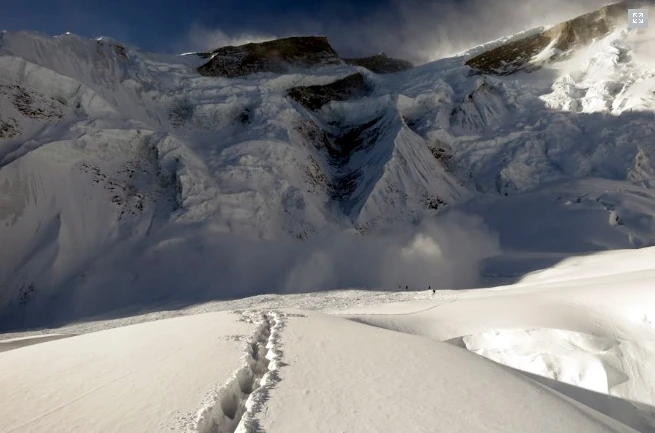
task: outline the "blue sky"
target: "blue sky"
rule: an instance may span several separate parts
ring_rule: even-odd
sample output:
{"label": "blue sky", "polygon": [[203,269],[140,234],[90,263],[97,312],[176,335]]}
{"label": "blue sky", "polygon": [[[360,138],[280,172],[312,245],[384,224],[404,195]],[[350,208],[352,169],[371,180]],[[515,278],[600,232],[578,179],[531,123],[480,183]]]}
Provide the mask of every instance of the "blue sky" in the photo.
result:
{"label": "blue sky", "polygon": [[292,32],[299,22],[306,27],[318,17],[313,27],[319,28],[326,22],[350,22],[376,9],[388,9],[389,5],[379,1],[372,0],[315,2],[311,0],[276,0],[272,1],[252,0],[85,0],[3,0],[0,27],[4,30],[37,30],[52,34],[60,34],[68,31],[90,37],[109,36],[146,49],[158,51],[174,49],[178,45],[183,45],[193,28],[220,29],[228,34],[238,35],[243,32],[255,32],[265,34]]}
{"label": "blue sky", "polygon": [[327,36],[334,47],[344,56],[374,54],[381,51],[417,62],[427,61],[547,21],[557,21],[606,3],[600,0],[322,0],[78,0],[2,0],[0,26],[1,30],[35,30],[54,35],[68,31],[88,37],[109,36],[131,45],[158,52],[178,52],[214,48],[218,45],[233,44],[285,36],[319,34]]}

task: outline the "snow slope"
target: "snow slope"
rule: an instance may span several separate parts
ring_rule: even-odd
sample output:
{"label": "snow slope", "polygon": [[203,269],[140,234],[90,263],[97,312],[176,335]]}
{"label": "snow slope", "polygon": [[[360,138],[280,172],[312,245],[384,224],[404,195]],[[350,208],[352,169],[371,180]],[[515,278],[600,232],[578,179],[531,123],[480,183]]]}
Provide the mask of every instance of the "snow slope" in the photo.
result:
{"label": "snow slope", "polygon": [[[619,251],[566,260],[552,268],[529,275],[516,285],[472,292],[469,297],[461,293],[454,302],[430,308],[421,308],[418,303],[413,305],[413,314],[398,314],[394,309],[385,315],[386,308],[352,310],[358,321],[375,326],[451,342],[504,365],[538,376],[542,382],[641,431],[655,431],[653,383],[655,376],[651,361],[655,355],[655,335],[652,282],[655,275],[652,264],[653,248],[634,251]],[[599,394],[617,397],[623,400],[600,398]],[[579,387],[594,393],[580,392]]]}
{"label": "snow slope", "polygon": [[[285,361],[291,363],[267,405],[267,410],[258,417],[264,430],[274,432],[290,432],[311,431],[320,432],[347,431],[356,427],[358,431],[374,432],[406,430],[418,432],[431,432],[563,431],[573,428],[577,431],[630,431],[623,426],[526,379],[449,345],[418,337],[395,333],[342,320],[310,316],[291,319],[284,335]],[[491,397],[494,389],[503,391]]]}
{"label": "snow slope", "polygon": [[[48,346],[43,343],[1,353],[3,367],[0,379],[4,399],[12,404],[2,404],[0,428],[3,432],[142,431],[164,431],[177,423],[183,423],[186,412],[195,412],[202,404],[204,395],[210,393],[212,385],[221,382],[239,368],[242,342],[251,331],[247,323],[237,321],[230,313],[213,313],[150,323],[59,340],[57,346]],[[191,366],[197,374],[187,375],[183,370]],[[17,381],[19,377],[30,380]]]}
{"label": "snow slope", "polygon": [[1,431],[107,431],[254,432],[349,431],[430,431],[523,432],[528,431],[655,432],[655,395],[651,392],[655,374],[651,360],[655,352],[654,302],[652,289],[654,248],[603,253],[574,259],[535,274],[512,286],[462,291],[374,293],[361,291],[315,293],[310,296],[268,295],[104,322],[82,323],[48,332],[84,334],[0,352],[0,386],[10,402],[0,406]]}

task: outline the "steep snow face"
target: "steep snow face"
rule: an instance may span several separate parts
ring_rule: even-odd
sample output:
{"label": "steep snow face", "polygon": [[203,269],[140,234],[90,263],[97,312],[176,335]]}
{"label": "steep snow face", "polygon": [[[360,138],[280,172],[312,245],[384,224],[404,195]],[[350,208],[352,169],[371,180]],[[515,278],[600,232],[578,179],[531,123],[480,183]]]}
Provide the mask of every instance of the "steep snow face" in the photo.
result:
{"label": "steep snow face", "polygon": [[[297,85],[327,83],[353,67],[337,66],[301,75],[268,75],[236,80],[200,77],[192,68],[193,60],[188,57],[170,58],[142,53],[109,40],[88,41],[72,35],[50,38],[38,35],[5,33],[2,40],[2,60],[8,66],[3,78],[7,83],[24,83],[32,92],[51,83],[73,82],[104,103],[107,113],[90,110],[74,96],[41,89],[49,95],[43,109],[49,116],[63,117],[56,109],[57,104],[74,106],[77,110],[71,121],[97,120],[91,128],[121,130],[129,134],[135,129],[167,135],[166,153],[178,153],[177,169],[181,171],[188,159],[194,170],[176,177],[181,196],[183,219],[215,219],[215,224],[231,226],[227,231],[238,231],[245,224],[258,236],[274,237],[284,232],[303,237],[328,224],[328,220],[345,220],[339,215],[334,215],[325,194],[307,192],[307,173],[325,156],[315,150],[311,139],[299,140],[294,131],[308,115],[284,96],[286,89]],[[29,127],[14,125],[18,121],[8,93],[2,117],[8,139],[17,144],[27,141]],[[399,127],[389,123],[381,126],[380,135],[393,135]],[[417,215],[429,208],[417,199],[409,211]],[[414,178],[420,191],[427,190],[432,179]],[[390,158],[382,158],[373,170],[381,173]],[[447,186],[441,189],[448,199],[454,195]],[[314,176],[330,178],[330,174],[318,171]],[[416,140],[414,147],[425,146],[421,140]],[[41,140],[31,146],[39,146],[47,140]],[[405,189],[406,185],[394,185],[398,189]],[[433,171],[439,171],[432,160]],[[32,95],[33,104],[40,102]]]}
{"label": "steep snow face", "polygon": [[[407,213],[404,221],[421,220],[421,210],[427,208],[437,209],[445,203],[454,203],[466,196],[465,188],[450,175],[431,153],[424,139],[407,127],[399,118],[387,119],[389,123],[385,125],[388,136],[382,137],[375,144],[375,153],[384,152],[386,147],[391,154],[383,169],[364,203],[357,218],[358,223],[368,224],[385,216],[390,220],[395,217],[389,218],[389,210],[393,210],[392,215]],[[364,169],[377,166],[369,163],[359,163]],[[371,153],[366,157],[371,157]]]}
{"label": "steep snow face", "polygon": [[[618,30],[563,61],[533,72],[501,77],[479,76],[463,65],[470,53],[391,75],[376,75],[360,67],[338,64],[280,74],[262,73],[239,78],[203,77],[195,69],[207,60],[194,56],[156,56],[108,39],[88,40],[70,34],[52,38],[32,33],[2,33],[0,45],[0,240],[13,246],[0,252],[0,312],[11,312],[10,323],[37,316],[53,301],[80,315],[89,307],[95,313],[129,304],[175,297],[172,281],[192,273],[196,278],[187,292],[209,296],[236,296],[261,290],[264,275],[271,290],[301,290],[299,274],[290,263],[326,264],[308,286],[331,289],[336,284],[379,284],[390,289],[403,282],[394,277],[380,280],[380,275],[405,275],[421,283],[437,280],[450,286],[471,283],[473,275],[440,278],[405,261],[406,269],[380,272],[387,249],[381,248],[370,269],[349,274],[355,279],[329,277],[332,271],[344,268],[344,258],[375,250],[369,245],[349,248],[348,254],[330,244],[299,247],[288,239],[322,239],[347,230],[374,235],[392,229],[415,230],[390,239],[390,258],[407,246],[409,239],[422,236],[418,223],[479,195],[525,197],[545,184],[561,184],[585,177],[613,179],[612,203],[603,208],[603,248],[650,245],[655,202],[648,191],[635,200],[629,183],[649,190],[653,181],[653,108],[652,32]],[[313,112],[286,96],[292,87],[326,85],[359,71],[373,90],[358,99],[333,101]],[[455,229],[446,244],[466,243],[470,251],[460,248],[448,263],[464,262],[467,272],[478,272],[477,260],[494,251],[494,238],[480,228],[474,239]],[[512,202],[490,200],[478,216],[493,216],[513,207]],[[564,220],[571,217],[579,227],[586,213],[543,205]],[[583,249],[596,234],[571,230]],[[589,187],[597,197],[600,187],[592,182]],[[441,251],[439,261],[453,251]]]}
{"label": "steep snow face", "polygon": [[[127,47],[109,39],[89,40],[68,34],[52,38],[34,33],[3,33],[0,42],[0,183],[3,194],[0,200],[0,240],[13,248],[3,249],[0,259],[0,309],[11,322],[28,310],[38,311],[55,302],[76,311],[102,311],[102,304],[118,307],[129,301],[137,280],[146,276],[133,257],[142,254],[146,262],[154,263],[149,255],[208,248],[213,259],[202,260],[203,275],[226,270],[213,264],[238,245],[237,239],[262,239],[307,238],[320,231],[328,233],[353,228],[370,230],[416,222],[440,205],[453,202],[465,192],[430,153],[424,139],[407,129],[390,99],[377,94],[371,100],[382,120],[367,148],[348,156],[351,162],[334,163],[318,136],[337,137],[345,132],[304,109],[285,95],[294,86],[326,84],[357,71],[354,66],[338,65],[298,73],[258,75],[235,79],[200,76],[195,69],[203,60],[188,56],[158,56]],[[338,199],[343,193],[338,182],[345,171],[357,177],[358,189],[349,204]],[[240,293],[227,281],[214,293]],[[306,135],[301,128],[310,121],[317,125],[316,134]],[[137,294],[140,299],[161,299],[161,292]],[[348,114],[346,103],[329,108],[335,113]],[[348,147],[363,137],[347,136],[341,145]],[[232,238],[206,245],[211,236]],[[177,253],[167,257],[182,267]],[[237,268],[244,272],[246,262],[261,260],[251,257]],[[285,286],[283,275],[272,290]],[[120,284],[125,288],[118,291],[111,284]],[[274,259],[264,267],[274,269]]]}
{"label": "steep snow face", "polygon": [[[449,144],[452,151],[452,162],[469,170],[478,190],[506,195],[526,191],[548,182],[585,177],[596,177],[636,181],[647,186],[652,180],[651,155],[653,151],[653,111],[655,103],[651,89],[653,85],[653,58],[645,41],[653,41],[653,31],[636,32],[620,29],[573,55],[568,61],[543,66],[540,70],[503,77],[476,76],[466,79],[456,78],[457,70],[449,61],[437,62],[421,69],[425,74],[414,73],[416,82],[426,79],[427,71],[441,72],[453,89],[452,112],[449,119],[442,115],[438,121],[443,129],[434,137]],[[422,126],[421,134],[430,134],[434,123]]]}
{"label": "steep snow face", "polygon": [[352,135],[356,147],[351,151],[332,159],[332,167],[343,210],[362,232],[420,221],[426,210],[437,211],[448,203],[455,203],[470,195],[465,186],[449,173],[435,156],[428,142],[409,127],[398,110],[375,117],[380,113],[368,103],[351,102],[341,105],[333,104],[332,109],[347,112],[370,112],[373,119],[360,128],[353,129],[336,141],[336,146],[348,146],[348,140]]}
{"label": "steep snow face", "polygon": [[604,112],[616,115],[636,111],[652,111],[655,106],[655,60],[652,46],[653,32],[647,29],[643,32],[633,33],[626,29],[620,29],[591,45],[577,56],[569,60],[553,66],[560,76],[555,81],[551,93],[541,96],[549,108],[584,113]]}

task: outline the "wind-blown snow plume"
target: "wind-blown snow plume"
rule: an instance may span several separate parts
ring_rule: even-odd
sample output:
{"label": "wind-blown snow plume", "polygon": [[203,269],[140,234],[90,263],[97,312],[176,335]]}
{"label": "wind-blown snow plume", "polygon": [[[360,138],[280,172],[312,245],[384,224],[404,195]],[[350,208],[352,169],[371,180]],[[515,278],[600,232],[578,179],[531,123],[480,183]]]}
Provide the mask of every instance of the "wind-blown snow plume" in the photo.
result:
{"label": "wind-blown snow plume", "polygon": [[[517,0],[488,1],[482,0],[450,1],[432,0],[394,0],[383,8],[371,8],[368,13],[346,22],[342,17],[324,17],[320,20],[297,18],[287,21],[282,17],[269,27],[274,34],[322,34],[328,37],[337,51],[344,56],[362,56],[383,51],[389,55],[406,59],[419,64],[446,57],[483,43],[538,26],[554,24],[595,9],[609,3],[602,0],[583,0],[571,1],[561,0],[545,2],[538,0],[521,1]],[[244,35],[250,35],[250,31],[244,31]]]}
{"label": "wind-blown snow plume", "polygon": [[291,268],[285,281],[285,288],[291,291],[314,290],[344,287],[377,287],[391,289],[408,286],[413,290],[432,288],[449,288],[476,285],[481,260],[497,252],[497,237],[487,230],[481,220],[463,215],[452,214],[445,218],[423,224],[415,230],[406,230],[394,234],[366,237],[345,233],[310,247],[298,256],[299,261]]}
{"label": "wind-blown snow plume", "polygon": [[366,14],[345,20],[343,15],[323,16],[318,19],[294,15],[292,19],[283,15],[267,23],[265,32],[251,28],[240,28],[229,31],[219,28],[211,28],[198,24],[192,25],[185,40],[174,48],[196,51],[209,50],[223,46],[259,42],[284,36],[313,34],[327,36],[337,51],[344,57],[356,57],[381,52],[419,64],[442,58],[495,39],[539,26],[557,23],[608,4],[604,0],[549,1],[531,0],[527,1],[511,0],[494,1],[476,0],[457,1],[447,0],[393,0],[383,7],[371,7]]}
{"label": "wind-blown snow plume", "polygon": [[186,49],[197,51],[207,51],[226,46],[236,46],[254,42],[261,42],[276,39],[275,35],[263,34],[256,32],[246,32],[229,34],[222,30],[217,28],[213,29],[197,24],[192,26],[187,35],[187,40],[180,44],[186,46]]}
{"label": "wind-blown snow plume", "polygon": [[[394,54],[407,53],[405,56],[418,62],[431,61],[455,54],[482,43],[539,26],[555,24],[605,5],[608,1],[600,0],[578,0],[574,1],[560,0],[545,2],[537,0],[522,1],[518,0],[504,0],[491,2],[483,0],[469,0],[457,2],[443,2],[431,0],[393,0],[399,14],[400,36],[392,39],[387,36],[386,42],[392,44],[395,39],[397,46],[388,50]],[[386,33],[381,27],[373,35]]]}

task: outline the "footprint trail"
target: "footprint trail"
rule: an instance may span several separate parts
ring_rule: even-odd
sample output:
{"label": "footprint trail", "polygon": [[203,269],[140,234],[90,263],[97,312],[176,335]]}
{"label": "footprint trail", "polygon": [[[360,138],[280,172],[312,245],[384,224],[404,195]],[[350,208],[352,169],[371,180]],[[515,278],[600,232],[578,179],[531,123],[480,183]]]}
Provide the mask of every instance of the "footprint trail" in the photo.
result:
{"label": "footprint trail", "polygon": [[256,431],[261,431],[255,416],[263,407],[269,396],[270,389],[280,380],[278,372],[283,365],[281,358],[282,354],[279,348],[279,342],[280,332],[283,326],[282,314],[274,312],[243,312],[241,320],[255,324],[257,328],[247,344],[244,365],[235,372],[229,381],[208,397],[187,432],[194,433],[252,433]]}

